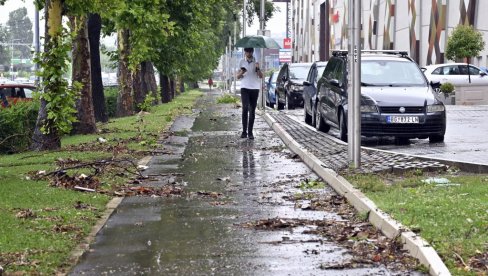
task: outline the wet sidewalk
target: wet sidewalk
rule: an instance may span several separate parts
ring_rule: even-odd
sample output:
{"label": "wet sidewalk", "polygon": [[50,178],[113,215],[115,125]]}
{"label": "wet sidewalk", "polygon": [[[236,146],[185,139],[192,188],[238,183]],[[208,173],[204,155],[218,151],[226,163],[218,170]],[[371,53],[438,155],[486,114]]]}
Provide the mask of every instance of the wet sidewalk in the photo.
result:
{"label": "wet sidewalk", "polygon": [[[149,163],[145,172],[149,179],[143,185],[168,189],[169,197],[128,197],[124,199],[96,237],[95,241],[70,275],[419,275],[410,271],[403,261],[412,262],[404,256],[397,256],[394,261],[383,262],[380,254],[365,248],[375,248],[375,242],[386,240],[366,223],[355,221],[352,209],[327,185],[314,190],[304,189],[304,183],[314,183],[317,177],[296,155],[289,151],[278,136],[260,116],[256,116],[255,141],[238,138],[240,131],[240,109],[227,105],[216,105],[217,90],[201,98],[193,116],[178,118],[172,126],[172,135],[160,141],[161,145]],[[348,241],[347,232],[356,231],[356,241]],[[317,206],[318,198],[322,199],[323,207]]]}

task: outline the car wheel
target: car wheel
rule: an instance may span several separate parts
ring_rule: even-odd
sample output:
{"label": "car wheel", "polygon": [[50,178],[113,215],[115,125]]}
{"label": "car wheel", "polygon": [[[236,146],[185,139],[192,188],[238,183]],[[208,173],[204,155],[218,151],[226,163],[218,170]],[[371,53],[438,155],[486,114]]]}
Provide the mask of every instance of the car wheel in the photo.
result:
{"label": "car wheel", "polygon": [[339,127],[340,139],[345,142],[347,142],[348,139],[347,134],[347,121],[345,117],[344,111],[342,111],[340,112],[339,121]]}
{"label": "car wheel", "polygon": [[330,126],[326,124],[321,116],[320,112],[316,106],[315,108],[315,113],[314,111],[315,117],[315,126],[317,130],[323,132],[327,133],[330,129]]}
{"label": "car wheel", "polygon": [[287,110],[291,110],[295,108],[294,107],[292,103],[290,102],[289,95],[287,92],[285,95],[285,105]]}
{"label": "car wheel", "polygon": [[304,120],[306,124],[311,125],[312,123],[312,116],[308,114],[307,109],[304,105],[303,111],[304,109]]}
{"label": "car wheel", "polygon": [[444,135],[432,135],[430,136],[429,137],[429,142],[432,143],[443,142],[444,140]]}
{"label": "car wheel", "polygon": [[277,93],[276,92],[275,97],[277,106],[277,110],[283,110],[284,108],[284,104],[281,103],[279,98],[279,94]]}

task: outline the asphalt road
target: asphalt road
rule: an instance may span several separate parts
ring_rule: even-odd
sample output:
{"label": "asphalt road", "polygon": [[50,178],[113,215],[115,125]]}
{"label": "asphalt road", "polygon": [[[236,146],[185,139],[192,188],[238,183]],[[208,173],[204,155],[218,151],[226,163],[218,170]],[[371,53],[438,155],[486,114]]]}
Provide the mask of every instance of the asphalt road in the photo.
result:
{"label": "asphalt road", "polygon": [[[447,111],[447,128],[444,142],[440,143],[429,143],[428,139],[410,139],[409,144],[397,145],[392,137],[381,138],[375,137],[370,138],[362,137],[362,146],[402,153],[427,157],[488,165],[488,124],[486,120],[488,117],[488,106],[472,106],[446,105]],[[304,124],[303,109],[299,108],[294,110],[286,110],[282,111],[300,123]],[[339,137],[336,129],[332,128],[328,133],[337,138]]]}

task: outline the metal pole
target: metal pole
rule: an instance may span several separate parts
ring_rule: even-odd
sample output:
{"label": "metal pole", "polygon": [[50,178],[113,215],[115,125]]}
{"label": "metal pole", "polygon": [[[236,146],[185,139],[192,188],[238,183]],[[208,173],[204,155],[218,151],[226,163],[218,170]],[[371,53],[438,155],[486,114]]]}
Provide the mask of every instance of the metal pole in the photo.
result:
{"label": "metal pole", "polygon": [[[260,29],[259,34],[264,36],[265,32],[265,18],[264,13],[265,15],[265,0],[260,0]],[[259,96],[260,99],[259,104],[259,108],[263,109],[264,112],[265,108],[265,103],[263,86],[264,84],[264,78],[262,78],[261,81]],[[264,63],[264,48],[260,48],[260,60],[259,64],[260,68],[264,68],[262,66]]]}
{"label": "metal pole", "polygon": [[247,8],[246,0],[243,0],[243,17],[242,32],[242,36],[243,38],[246,34],[246,6]]}
{"label": "metal pole", "polygon": [[[36,6],[35,15],[35,23],[34,28],[35,50],[36,56],[38,56],[40,52],[40,39],[39,28],[39,11]],[[38,75],[37,74],[39,70],[39,64],[37,63],[35,63],[35,71],[36,75],[35,79],[35,83],[36,87],[38,85],[40,80]]]}
{"label": "metal pole", "polygon": [[[354,0],[348,0],[348,53],[347,86],[348,91],[352,92],[354,88],[353,83],[354,77],[354,58],[353,54],[354,50],[353,46],[354,44],[354,36],[353,32],[354,18],[353,12]],[[348,160],[350,163],[353,162],[354,150],[354,139],[352,139],[353,135],[354,135],[353,130],[354,120],[353,122],[354,112],[354,98],[351,93],[347,93],[349,94],[348,101],[348,109],[343,115],[347,116],[347,120],[348,154]]]}
{"label": "metal pole", "polygon": [[233,51],[233,67],[232,67],[234,78],[234,83],[233,81],[234,87],[234,93],[237,93],[236,89],[237,75],[237,69],[236,71],[237,63],[237,59],[236,54],[237,52],[235,47],[236,41],[237,23],[237,16],[238,15],[234,14],[234,37],[233,46],[234,44]]}
{"label": "metal pole", "polygon": [[361,61],[361,42],[360,38],[361,16],[361,0],[354,0],[355,3],[354,8],[354,24],[353,29],[354,41],[353,39],[354,47],[354,66],[353,68],[354,72],[353,87],[354,107],[353,127],[354,125],[353,134],[353,143],[354,149],[353,160],[353,164],[355,168],[360,168],[361,164],[361,113],[360,109],[361,103],[361,67],[360,69]]}

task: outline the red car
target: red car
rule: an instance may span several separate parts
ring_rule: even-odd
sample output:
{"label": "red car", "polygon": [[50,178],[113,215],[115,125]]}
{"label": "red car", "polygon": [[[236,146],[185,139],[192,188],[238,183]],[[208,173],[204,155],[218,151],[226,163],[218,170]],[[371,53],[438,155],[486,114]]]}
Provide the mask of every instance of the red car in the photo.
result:
{"label": "red car", "polygon": [[10,105],[14,104],[19,101],[28,101],[32,100],[32,95],[36,88],[35,86],[27,84],[5,83],[0,83],[0,103],[2,107],[7,107]]}

